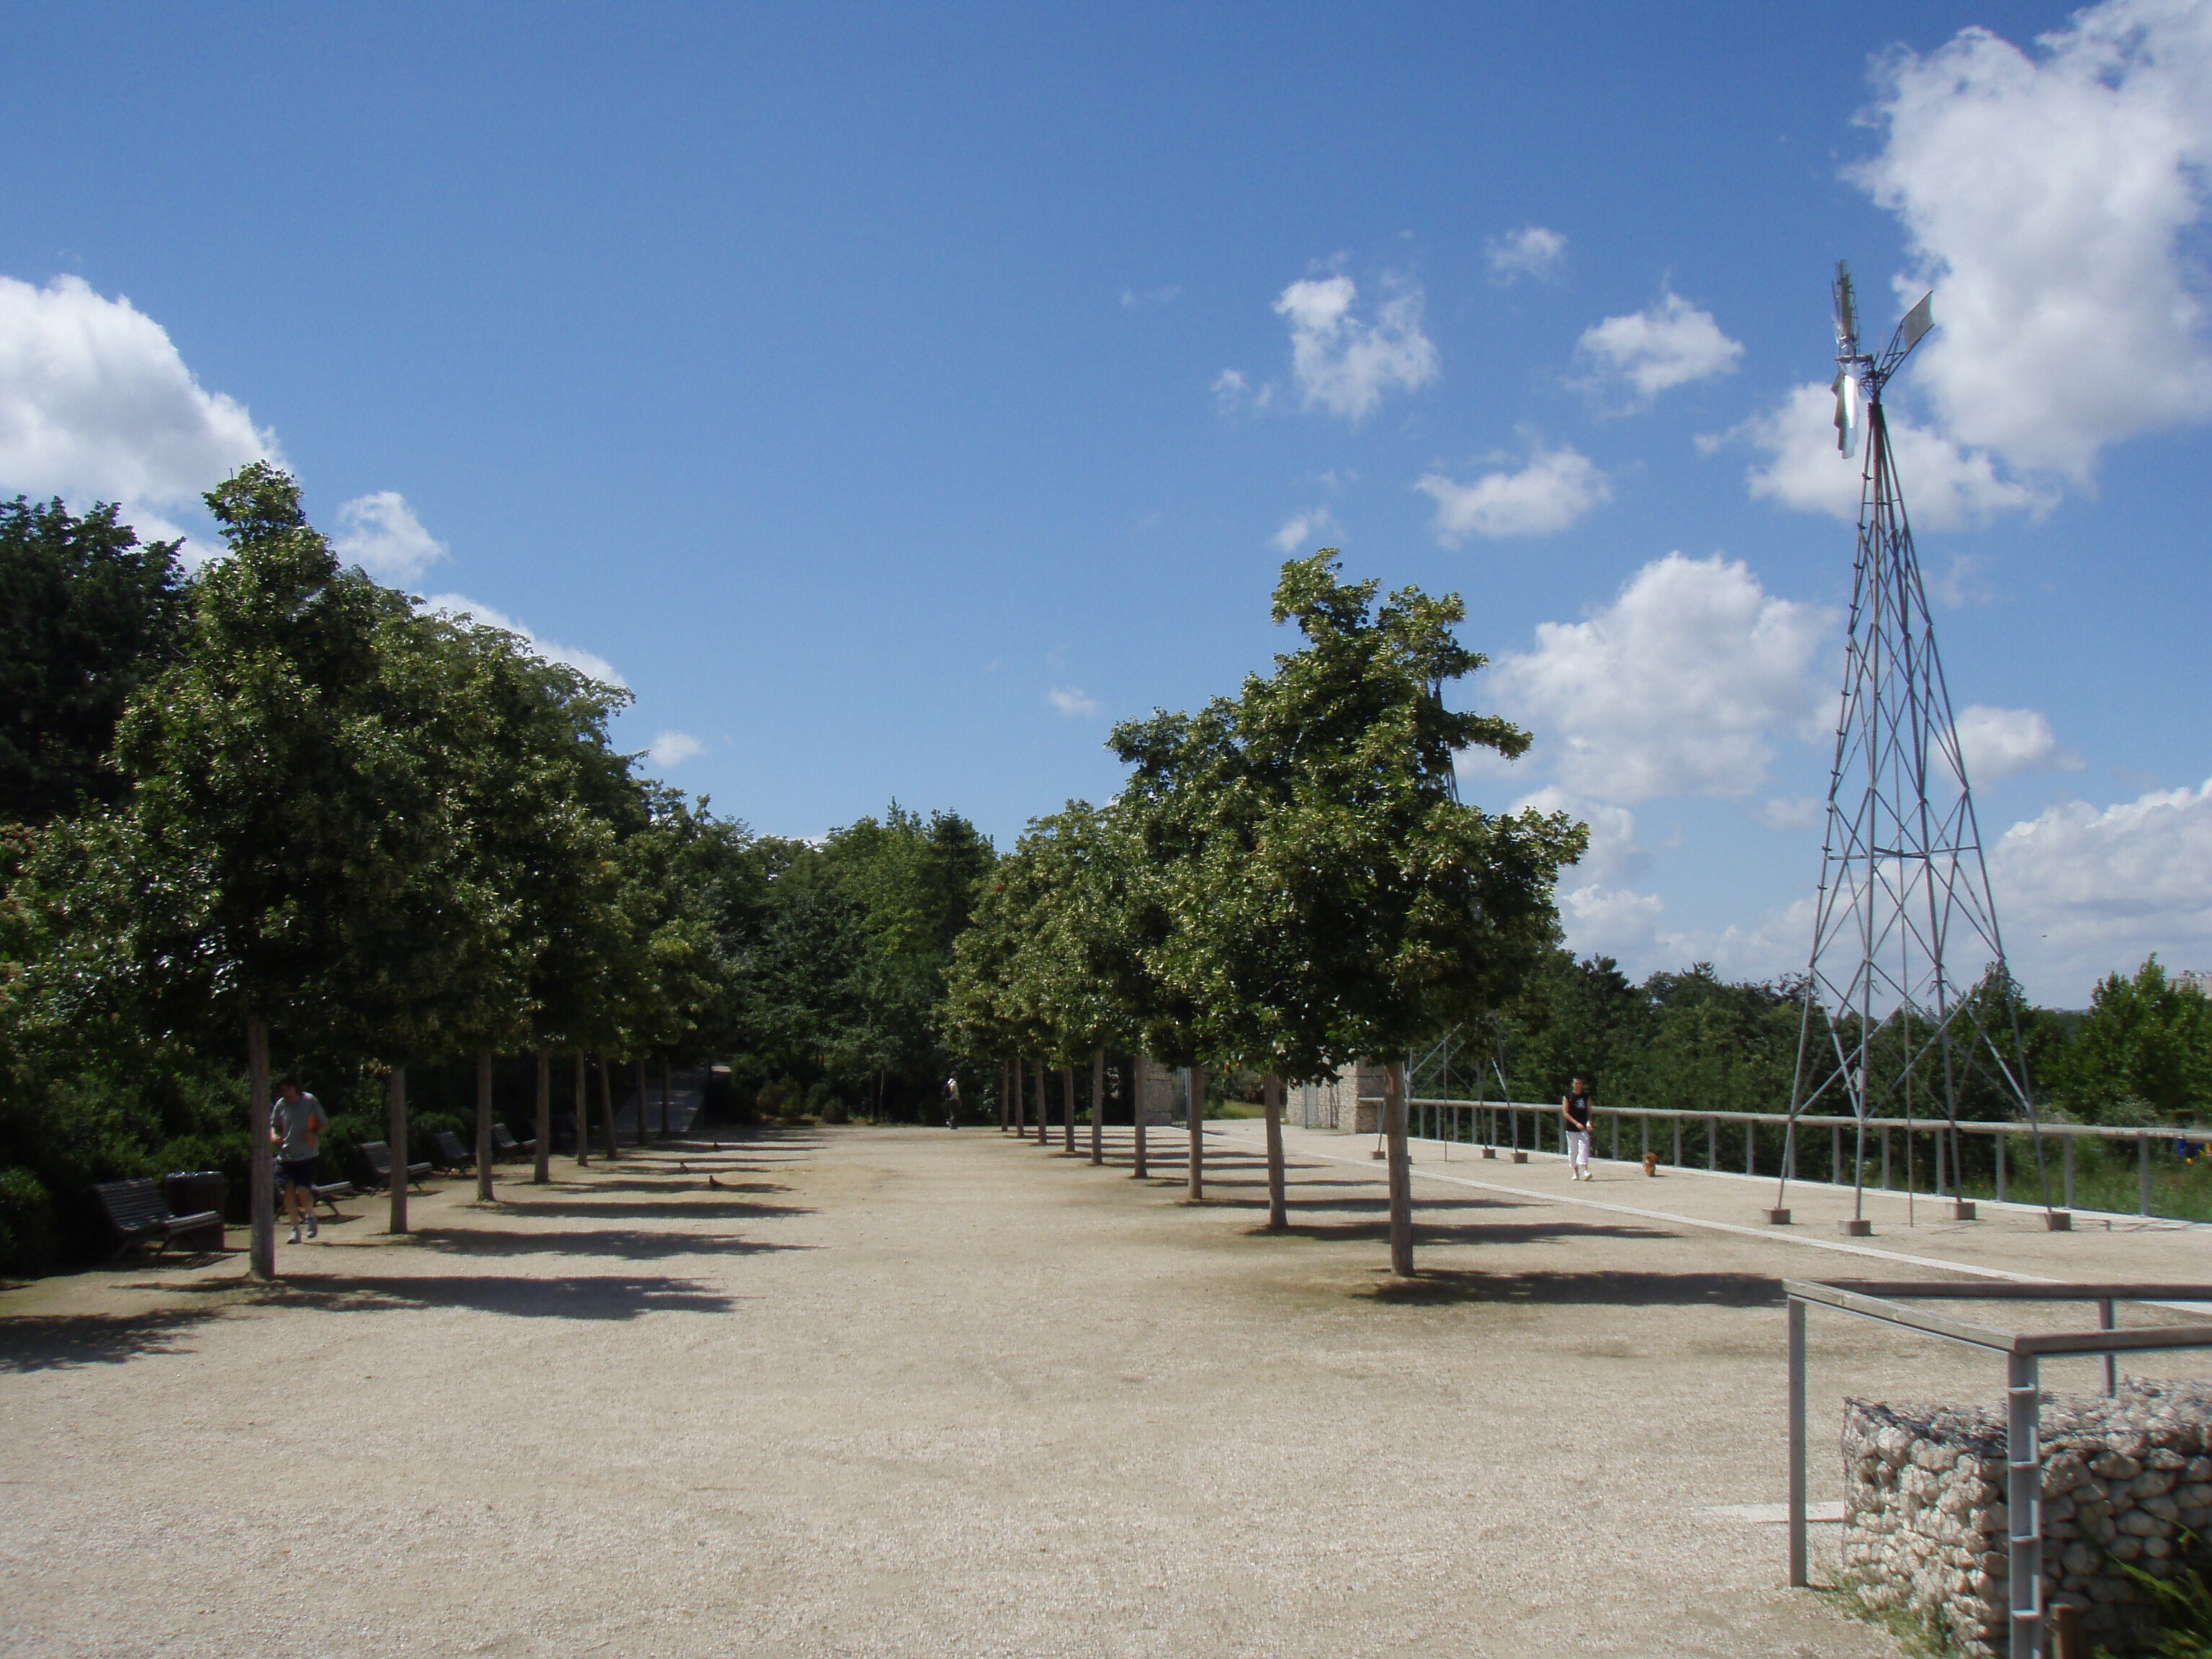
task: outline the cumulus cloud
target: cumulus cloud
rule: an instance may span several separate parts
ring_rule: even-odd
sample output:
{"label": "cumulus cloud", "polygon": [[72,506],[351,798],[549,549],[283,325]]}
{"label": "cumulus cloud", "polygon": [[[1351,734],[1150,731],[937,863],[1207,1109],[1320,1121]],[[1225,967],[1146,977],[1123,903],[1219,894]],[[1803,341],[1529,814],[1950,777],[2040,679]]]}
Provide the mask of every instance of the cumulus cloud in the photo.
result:
{"label": "cumulus cloud", "polygon": [[1624,806],[1584,799],[1553,785],[1543,787],[1516,800],[1509,810],[1514,813],[1530,809],[1544,814],[1563,811],[1587,824],[1590,832],[1589,850],[1573,870],[1584,883],[1618,882],[1639,877],[1650,868],[1650,855],[1638,839],[1635,814]]}
{"label": "cumulus cloud", "polygon": [[1578,957],[1608,956],[1621,963],[1632,976],[1639,976],[1656,965],[1662,952],[1660,925],[1666,908],[1659,896],[1592,883],[1562,889],[1557,901],[1566,947]]}
{"label": "cumulus cloud", "polygon": [[0,276],[0,489],[36,496],[60,496],[82,507],[97,499],[120,502],[143,537],[177,533],[162,513],[198,510],[199,495],[248,461],[276,456],[275,434],[255,425],[243,404],[200,386],[165,330],[122,296],[106,300],[78,277],[64,276],[41,288]]}
{"label": "cumulus cloud", "polygon": [[1524,276],[1549,281],[1554,277],[1563,265],[1568,240],[1563,234],[1539,226],[1528,225],[1488,242],[1486,252],[1494,280],[1509,284]]}
{"label": "cumulus cloud", "polygon": [[422,601],[422,608],[516,635],[534,653],[549,661],[563,664],[605,684],[626,689],[628,684],[609,661],[593,653],[559,644],[538,635],[526,624],[503,612],[455,592],[432,596]]}
{"label": "cumulus cloud", "polygon": [[2212,967],[2212,781],[2199,788],[2157,792],[2102,809],[2080,799],[2051,806],[2034,819],[2014,823],[1990,852],[1990,881],[1999,905],[2008,952],[2033,996],[2067,1006],[2084,1006],[2094,981],[2110,971],[2130,971],[2154,950],[2172,968]]}
{"label": "cumulus cloud", "polygon": [[[1742,441],[1767,457],[1747,470],[1747,481],[1752,495],[1799,510],[1825,513],[1845,522],[1856,522],[1861,503],[1863,459],[1844,459],[1837,450],[1832,389],[1826,384],[1808,383],[1796,387],[1784,402],[1724,434],[1700,436],[1698,447],[1710,455],[1733,441]],[[2018,512],[2040,516],[2056,504],[2056,494],[2047,487],[2005,477],[1987,450],[1966,450],[1890,407],[1885,410],[1901,489],[1911,521],[1928,529],[1946,530],[1986,525],[1999,515]]]}
{"label": "cumulus cloud", "polygon": [[413,583],[428,566],[447,556],[447,547],[430,536],[401,493],[386,490],[360,496],[342,504],[337,514],[338,533],[332,545],[341,560],[360,565],[368,574],[387,584],[404,586]]}
{"label": "cumulus cloud", "polygon": [[1432,527],[1441,544],[1455,546],[1468,534],[1496,538],[1559,533],[1612,496],[1610,483],[1587,457],[1570,447],[1549,450],[1538,447],[1527,465],[1516,471],[1495,471],[1464,485],[1440,473],[1427,474],[1414,486],[1437,503]]}
{"label": "cumulus cloud", "polygon": [[1577,346],[1577,354],[1595,368],[1601,383],[1623,382],[1646,403],[1666,390],[1735,372],[1745,348],[1725,335],[1711,314],[1668,291],[1657,304],[1640,312],[1607,318],[1585,331]]}
{"label": "cumulus cloud", "polygon": [[1339,528],[1332,513],[1326,506],[1305,509],[1295,514],[1283,524],[1271,538],[1273,545],[1285,554],[1293,554],[1318,537],[1338,533]]}
{"label": "cumulus cloud", "polygon": [[1352,277],[1339,276],[1296,281],[1284,289],[1274,308],[1289,324],[1292,349],[1292,372],[1305,408],[1319,407],[1356,422],[1372,412],[1389,390],[1415,390],[1438,373],[1436,348],[1422,331],[1422,295],[1418,286],[1395,284],[1369,323],[1353,314],[1359,293]]}
{"label": "cumulus cloud", "polygon": [[1826,802],[1817,796],[1771,798],[1759,803],[1753,813],[1758,822],[1770,829],[1780,831],[1803,831],[1820,827],[1825,817]]}
{"label": "cumulus cloud", "polygon": [[670,768],[703,752],[705,746],[700,738],[679,731],[668,730],[659,732],[647,749],[647,756],[656,766]]}
{"label": "cumulus cloud", "polygon": [[2033,769],[2081,769],[2080,757],[2062,750],[2045,714],[2034,709],[2007,709],[1973,704],[1956,715],[1956,729],[1968,778],[1977,783],[1988,783]]}
{"label": "cumulus cloud", "polygon": [[1046,696],[1050,704],[1064,715],[1073,718],[1095,717],[1103,713],[1103,705],[1079,687],[1054,688],[1048,689]]}
{"label": "cumulus cloud", "polygon": [[1717,556],[1696,561],[1674,552],[1639,570],[1609,606],[1581,623],[1540,624],[1534,652],[1506,655],[1496,667],[1500,694],[1531,726],[1558,781],[1567,789],[1604,800],[1625,803],[1686,793],[1740,799],[1758,790],[1767,775],[1773,734],[1814,735],[1824,677],[1813,671],[1832,640],[1838,619],[1825,611],[1770,595],[1745,564]]}
{"label": "cumulus cloud", "polygon": [[1927,57],[1901,52],[1885,65],[1874,116],[1885,134],[1881,151],[1854,170],[1856,181],[1902,222],[1917,268],[1898,283],[1901,300],[1936,287],[1937,331],[1919,349],[1916,370],[1950,432],[1968,447],[1989,448],[2016,468],[2051,471],[2086,483],[2102,447],[2133,434],[2202,420],[2212,414],[2212,349],[2208,349],[2200,264],[2207,214],[2204,171],[2212,162],[2212,8],[2167,0],[2112,0],[2075,14],[2071,28],[2041,37],[2033,55],[1980,28],[1969,28]]}
{"label": "cumulus cloud", "polygon": [[1241,372],[1232,368],[1224,368],[1211,385],[1218,414],[1228,416],[1247,411],[1262,411],[1273,406],[1276,388],[1272,380],[1255,389]]}

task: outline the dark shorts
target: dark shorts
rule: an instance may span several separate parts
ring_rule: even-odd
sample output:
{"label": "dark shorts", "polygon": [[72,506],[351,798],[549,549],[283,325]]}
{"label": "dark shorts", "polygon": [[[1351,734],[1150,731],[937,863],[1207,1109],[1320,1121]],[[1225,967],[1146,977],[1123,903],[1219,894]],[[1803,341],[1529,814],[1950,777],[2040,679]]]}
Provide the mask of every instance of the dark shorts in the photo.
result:
{"label": "dark shorts", "polygon": [[283,1181],[287,1185],[311,1189],[314,1186],[319,1163],[319,1156],[302,1159],[280,1161]]}

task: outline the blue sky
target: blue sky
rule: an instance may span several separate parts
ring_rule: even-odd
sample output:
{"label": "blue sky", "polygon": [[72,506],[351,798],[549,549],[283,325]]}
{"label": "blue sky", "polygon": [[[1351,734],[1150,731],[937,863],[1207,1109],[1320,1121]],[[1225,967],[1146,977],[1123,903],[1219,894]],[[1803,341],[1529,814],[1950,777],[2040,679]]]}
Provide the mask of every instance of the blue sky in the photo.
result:
{"label": "blue sky", "polygon": [[124,500],[139,524],[206,536],[193,495],[256,453],[295,469],[317,519],[377,573],[612,670],[637,694],[621,734],[676,782],[767,831],[814,835],[886,803],[962,810],[1006,843],[1031,815],[1115,790],[1111,720],[1225,692],[1277,648],[1267,595],[1285,552],[1340,544],[1350,572],[1465,594],[1468,642],[1495,659],[1465,694],[1535,732],[1528,760],[1468,771],[1474,799],[1567,805],[1598,828],[1595,854],[1562,885],[1570,940],[1643,971],[1701,957],[1759,976],[1803,963],[1850,572],[1851,469],[1821,450],[1830,264],[1847,255],[1879,319],[1933,282],[1940,325],[1893,397],[1912,506],[2014,955],[2036,994],[2078,1005],[2095,975],[2159,949],[2173,966],[2212,968],[2206,524],[2212,390],[2202,171],[2212,157],[2212,7],[2119,0],[2079,15],[2051,5],[1260,8],[966,9],[12,7],[0,282],[0,489]]}

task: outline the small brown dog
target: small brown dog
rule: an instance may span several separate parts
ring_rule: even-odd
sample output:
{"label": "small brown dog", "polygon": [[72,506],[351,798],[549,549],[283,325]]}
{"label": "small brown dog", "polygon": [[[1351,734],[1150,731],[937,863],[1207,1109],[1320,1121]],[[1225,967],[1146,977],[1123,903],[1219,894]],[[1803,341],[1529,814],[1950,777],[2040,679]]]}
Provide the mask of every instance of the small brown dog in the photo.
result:
{"label": "small brown dog", "polygon": [[1647,1177],[1656,1177],[1659,1157],[1658,1152],[1647,1151],[1643,1156],[1644,1170]]}

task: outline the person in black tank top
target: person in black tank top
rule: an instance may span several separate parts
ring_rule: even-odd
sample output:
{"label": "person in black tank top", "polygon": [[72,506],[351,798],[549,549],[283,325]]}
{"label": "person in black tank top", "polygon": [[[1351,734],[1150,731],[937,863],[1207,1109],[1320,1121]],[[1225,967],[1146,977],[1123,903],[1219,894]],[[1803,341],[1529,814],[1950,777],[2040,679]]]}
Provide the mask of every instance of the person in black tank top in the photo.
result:
{"label": "person in black tank top", "polygon": [[1570,1165],[1571,1179],[1589,1181],[1594,1115],[1591,1097],[1583,1079],[1577,1075],[1571,1081],[1570,1091],[1563,1101],[1563,1129]]}

